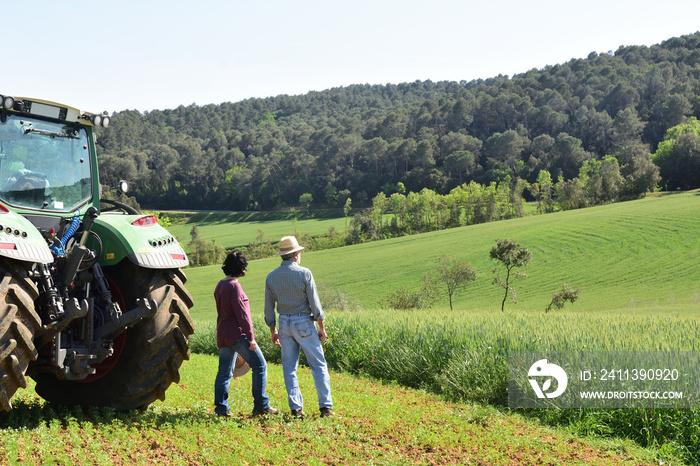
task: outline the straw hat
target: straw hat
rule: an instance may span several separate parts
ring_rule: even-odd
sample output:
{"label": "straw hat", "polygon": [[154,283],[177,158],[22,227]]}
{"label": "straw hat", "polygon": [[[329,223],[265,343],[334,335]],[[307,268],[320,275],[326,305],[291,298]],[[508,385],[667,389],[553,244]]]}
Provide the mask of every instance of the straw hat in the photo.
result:
{"label": "straw hat", "polygon": [[279,251],[276,256],[282,256],[296,252],[305,249],[299,245],[295,236],[284,236],[279,242]]}
{"label": "straw hat", "polygon": [[238,354],[237,357],[234,369],[232,373],[232,377],[236,378],[245,375],[250,369],[250,368],[246,361]]}

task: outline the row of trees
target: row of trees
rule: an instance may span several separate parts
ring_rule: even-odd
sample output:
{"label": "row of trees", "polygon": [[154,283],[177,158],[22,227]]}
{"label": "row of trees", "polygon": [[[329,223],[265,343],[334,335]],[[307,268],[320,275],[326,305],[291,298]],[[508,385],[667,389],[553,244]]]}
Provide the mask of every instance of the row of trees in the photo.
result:
{"label": "row of trees", "polygon": [[99,129],[98,149],[104,185],[112,186],[120,179],[130,179],[136,201],[147,207],[165,209],[177,204],[180,208],[254,210],[296,205],[303,194],[309,194],[315,205],[343,206],[349,196],[357,206],[367,205],[380,191],[390,195],[392,188],[402,182],[408,191],[418,192],[425,187],[443,195],[471,180],[484,185],[510,180],[534,184],[541,171],[548,171],[554,180],[573,181],[586,163],[592,171],[609,156],[616,158],[624,182],[617,195],[622,198],[633,198],[655,188],[659,181],[671,189],[700,186],[697,179],[685,177],[687,160],[694,149],[690,140],[675,146],[659,169],[650,159],[668,129],[684,123],[686,117],[700,117],[700,34],[693,34],[650,47],[622,47],[613,54],[597,54],[513,76],[466,82],[419,82],[382,86],[356,85],[298,96],[282,96],[200,107],[193,105],[144,113],[125,111],[113,114],[111,127]]}
{"label": "row of trees", "polygon": [[[382,191],[372,199],[371,207],[357,212],[349,224],[346,243],[352,244],[385,238],[520,217],[525,215],[525,196],[527,192],[537,203],[537,213],[543,213],[580,208],[618,200],[625,190],[638,179],[623,176],[617,158],[607,156],[600,160],[591,160],[583,163],[577,176],[567,181],[561,176],[555,182],[548,171],[541,169],[534,183],[530,184],[521,179],[512,180],[507,176],[503,181],[482,185],[473,181],[461,185],[442,195],[428,188],[406,194],[395,192],[388,196]],[[658,173],[650,177],[651,182],[659,182]]]}

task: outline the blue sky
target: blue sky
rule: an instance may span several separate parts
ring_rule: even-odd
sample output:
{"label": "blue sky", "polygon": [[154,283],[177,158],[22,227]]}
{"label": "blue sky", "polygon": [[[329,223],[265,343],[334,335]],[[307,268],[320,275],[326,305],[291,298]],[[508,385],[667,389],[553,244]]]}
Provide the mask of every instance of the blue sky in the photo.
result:
{"label": "blue sky", "polygon": [[4,3],[0,10],[4,33],[0,48],[3,60],[0,94],[44,98],[94,112],[133,109],[143,111],[227,102],[284,94],[295,95],[355,84],[395,84],[420,80],[468,80],[513,74],[617,49],[621,45],[651,45],[700,30],[700,2],[696,0],[619,0],[576,2],[565,0],[486,0],[478,2],[467,0],[356,0],[296,1],[264,0],[132,0],[80,2],[37,1]]}

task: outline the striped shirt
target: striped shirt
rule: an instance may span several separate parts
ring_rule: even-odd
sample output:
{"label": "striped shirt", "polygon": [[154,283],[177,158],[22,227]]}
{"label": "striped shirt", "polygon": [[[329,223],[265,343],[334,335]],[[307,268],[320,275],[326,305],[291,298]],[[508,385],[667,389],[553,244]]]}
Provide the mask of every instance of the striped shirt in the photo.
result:
{"label": "striped shirt", "polygon": [[323,312],[313,276],[310,270],[299,265],[295,261],[285,260],[280,266],[269,273],[266,280],[265,299],[265,307],[264,311],[266,324],[270,327],[276,327],[275,304],[280,315],[309,314],[315,320],[324,320],[325,316]]}

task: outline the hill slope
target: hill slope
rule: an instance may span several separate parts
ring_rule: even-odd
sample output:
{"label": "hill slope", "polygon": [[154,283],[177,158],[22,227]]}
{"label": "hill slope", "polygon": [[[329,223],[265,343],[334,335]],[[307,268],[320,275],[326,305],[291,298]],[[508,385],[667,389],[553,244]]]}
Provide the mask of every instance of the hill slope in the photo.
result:
{"label": "hill slope", "polygon": [[[442,253],[469,262],[477,269],[477,278],[463,295],[456,296],[455,309],[499,309],[503,290],[492,283],[492,270],[497,264],[489,259],[489,251],[497,238],[513,239],[532,251],[532,262],[523,269],[528,278],[514,282],[519,303],[506,302],[506,308],[542,311],[550,301],[552,292],[559,290],[563,283],[582,289],[580,300],[574,304],[574,309],[587,311],[614,310],[641,312],[646,309],[675,310],[700,305],[700,234],[700,194],[696,192],[645,198],[641,200],[465,227],[303,254],[301,263],[313,271],[317,282],[344,292],[349,298],[359,300],[363,307],[372,308],[398,288],[419,289],[421,276],[432,269]],[[196,301],[192,314],[196,320],[214,320],[215,312],[212,295],[215,284],[222,276],[219,265],[185,270],[189,279],[188,285]],[[253,315],[261,316],[263,308],[265,276],[280,263],[278,257],[250,262],[247,275],[240,281],[250,298]],[[437,305],[447,306],[444,300]]]}

